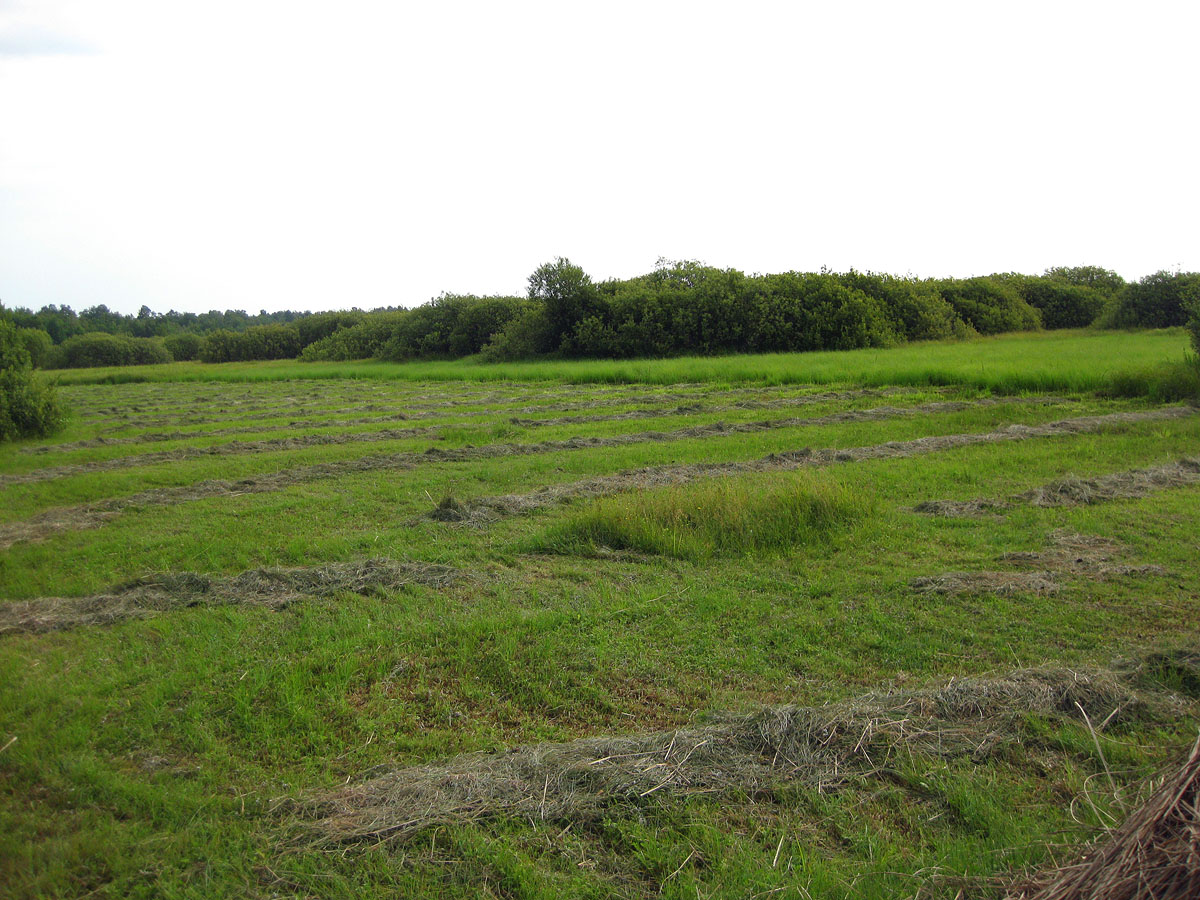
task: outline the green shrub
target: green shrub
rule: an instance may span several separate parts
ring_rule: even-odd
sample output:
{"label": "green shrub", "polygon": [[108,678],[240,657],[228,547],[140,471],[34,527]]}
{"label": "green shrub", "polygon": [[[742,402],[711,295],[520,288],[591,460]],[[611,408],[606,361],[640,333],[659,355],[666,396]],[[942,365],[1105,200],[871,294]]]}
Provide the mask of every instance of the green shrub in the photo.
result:
{"label": "green shrub", "polygon": [[1010,281],[988,277],[976,277],[965,279],[953,279],[936,282],[941,295],[954,309],[959,317],[979,333],[988,335],[1011,331],[1023,331],[1039,329],[1042,324],[1040,314],[1021,297],[1018,286]]}
{"label": "green shrub", "polygon": [[358,360],[376,357],[395,336],[403,323],[411,314],[410,310],[370,312],[359,323],[336,331],[304,348],[298,359],[305,362]]}
{"label": "green shrub", "polygon": [[1029,277],[1022,280],[1020,287],[1021,296],[1032,307],[1040,311],[1044,327],[1049,329],[1086,327],[1094,322],[1106,303],[1106,296],[1098,290],[1086,286],[1048,278]]}
{"label": "green shrub", "polygon": [[241,333],[224,330],[216,331],[205,336],[199,352],[200,361],[212,363],[259,360],[290,359],[298,357],[302,349],[299,329],[294,324],[252,326]]}
{"label": "green shrub", "polygon": [[49,334],[40,328],[17,328],[17,335],[30,357],[31,365],[35,368],[47,368],[53,357],[53,341]]}
{"label": "green shrub", "polygon": [[1198,358],[1196,361],[1200,366],[1200,296],[1192,300],[1188,306],[1188,316],[1186,327],[1190,334],[1192,346]]}
{"label": "green shrub", "polygon": [[506,324],[481,350],[484,361],[495,362],[527,359],[548,353],[554,348],[555,331],[546,316],[544,305],[538,304],[529,307]]}
{"label": "green shrub", "polygon": [[33,370],[31,359],[17,328],[6,319],[0,318],[0,442],[23,437],[45,436],[59,429],[64,418],[54,389],[43,381]]}
{"label": "green shrub", "polygon": [[60,352],[54,361],[63,368],[83,368],[105,366],[143,365],[170,362],[172,358],[161,338],[139,338],[102,332],[91,332],[70,337],[59,347]]}
{"label": "green shrub", "polygon": [[381,358],[394,361],[434,357],[462,357],[480,352],[494,334],[500,331],[514,318],[530,306],[531,301],[524,298],[498,296],[490,297],[444,294],[431,302],[407,311],[404,317],[397,320],[391,336],[377,355]]}
{"label": "green shrub", "polygon": [[179,361],[190,361],[198,358],[202,344],[202,338],[197,334],[184,332],[170,335],[164,338],[164,344],[174,360]]}
{"label": "green shrub", "polygon": [[319,313],[299,318],[293,323],[298,330],[301,347],[304,348],[335,333],[340,330],[355,326],[363,320],[365,314],[357,310]]}
{"label": "green shrub", "polygon": [[936,340],[969,337],[974,331],[960,318],[933,283],[883,274],[857,272],[853,270],[836,277],[843,285],[873,298],[880,307],[895,331],[907,341]]}
{"label": "green shrub", "polygon": [[1127,286],[1105,311],[1099,324],[1105,327],[1119,328],[1138,327],[1160,328],[1186,325],[1188,318],[1188,309],[1195,300],[1200,299],[1200,273],[1159,271]]}
{"label": "green shrub", "polygon": [[785,552],[794,547],[824,542],[868,512],[869,503],[851,493],[843,484],[804,472],[777,475],[704,480],[690,484],[604,498],[560,525],[552,527],[537,541],[537,549],[571,553],[624,550],[696,560],[719,556]]}

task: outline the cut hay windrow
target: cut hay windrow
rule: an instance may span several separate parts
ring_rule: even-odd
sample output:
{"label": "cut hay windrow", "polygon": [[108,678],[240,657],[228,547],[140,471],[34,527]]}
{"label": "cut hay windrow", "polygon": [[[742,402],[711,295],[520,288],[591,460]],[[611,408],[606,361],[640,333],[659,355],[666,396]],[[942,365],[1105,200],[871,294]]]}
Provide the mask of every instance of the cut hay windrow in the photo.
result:
{"label": "cut hay windrow", "polygon": [[578,499],[593,498],[628,491],[683,484],[699,479],[757,472],[786,471],[807,467],[817,467],[847,462],[908,457],[943,451],[971,445],[1100,432],[1115,427],[1149,421],[1186,418],[1197,414],[1198,409],[1188,406],[1174,406],[1150,410],[1073,418],[1032,426],[1015,424],[996,431],[935,436],[854,448],[814,450],[810,448],[771,454],[755,461],[654,466],[543,487],[532,492],[476,498],[442,505],[428,513],[431,518],[451,523],[482,525],[501,517],[525,514]]}
{"label": "cut hay windrow", "polygon": [[304,597],[325,597],[344,592],[369,594],[415,584],[442,589],[463,576],[457,570],[444,565],[375,559],[359,562],[329,564],[315,567],[254,569],[229,578],[182,572],[149,575],[115,587],[100,595],[70,598],[46,598],[0,603],[0,634],[58,631],[89,625],[105,625],[126,620],[149,618],[174,609],[199,606],[250,605],[280,608]]}
{"label": "cut hay windrow", "polygon": [[445,448],[430,447],[423,452],[408,451],[300,467],[250,477],[238,481],[208,480],[188,485],[151,489],[127,496],[45,511],[25,520],[0,525],[0,550],[20,541],[38,540],[60,532],[96,528],[127,508],[175,504],[212,497],[277,491],[296,484],[373,471],[412,469],[423,465],[531,455],[769,431],[776,429],[847,422],[878,421],[899,416],[951,412],[1000,402],[988,400],[936,402],[908,408],[886,407],[842,412],[826,416],[728,424],[723,422],[682,428],[671,431],[652,431],[601,437],[580,437],[529,444],[499,443],[477,447]]}
{"label": "cut hay windrow", "polygon": [[[337,420],[303,419],[272,425],[244,426],[189,432],[152,432],[124,437],[98,437],[65,443],[28,446],[19,449],[22,454],[43,454],[107,446],[130,445],[230,435],[292,430],[297,428],[316,429],[350,427],[388,422],[446,418],[444,412],[433,410],[422,412],[408,412]],[[866,389],[853,391],[825,392],[798,397],[740,401],[732,404],[694,404],[663,407],[659,405],[622,413],[530,419],[511,418],[508,423],[525,427],[538,427],[608,421],[657,418],[704,413],[716,413],[755,409],[777,409],[912,392],[906,389]],[[492,418],[509,413],[569,412],[611,405],[613,401],[608,399],[562,404],[546,404],[507,409],[455,410],[453,419]],[[1069,403],[1064,398],[1038,398],[1037,403]],[[443,408],[452,408],[457,405],[447,403]],[[640,402],[659,403],[654,399]],[[454,420],[439,425],[453,425]],[[676,394],[672,401],[682,399]]]}
{"label": "cut hay windrow", "polygon": [[951,572],[914,579],[909,585],[917,592],[950,595],[989,593],[1001,595],[1024,594],[1048,594],[1057,592],[1067,580],[1105,581],[1119,577],[1141,577],[1167,574],[1161,566],[1124,564],[1118,561],[1127,552],[1125,547],[1110,539],[1059,529],[1050,534],[1047,547],[1044,551],[1007,553],[1000,557],[1000,561],[1016,567],[1008,571]]}
{"label": "cut hay windrow", "polygon": [[[530,746],[492,754],[468,754],[439,763],[403,768],[345,787],[299,805],[312,821],[311,833],[318,844],[351,844],[406,839],[432,826],[503,816],[559,823],[592,820],[622,808],[636,809],[664,798],[703,794],[769,797],[780,784],[800,782],[824,792],[851,780],[889,771],[895,760],[925,757],[935,762],[959,757],[981,762],[1020,738],[1022,724],[1032,714],[1109,723],[1141,722],[1170,723],[1195,710],[1194,702],[1146,685],[1145,662],[1111,670],[1022,669],[1000,677],[955,678],[943,686],[908,692],[876,693],[819,707],[775,706],[747,715],[717,717],[712,724],[655,733],[581,739],[565,743]],[[1200,656],[1189,652],[1172,657],[1171,664],[1194,672],[1200,664]]]}
{"label": "cut hay windrow", "polygon": [[1161,776],[1159,787],[1120,826],[1083,851],[1076,861],[1043,871],[1006,892],[1004,900],[1194,900],[1200,896],[1200,739],[1181,764]]}
{"label": "cut hay windrow", "polygon": [[[42,468],[20,473],[0,474],[0,486],[35,483],[96,472],[227,455],[236,455],[304,449],[309,447],[383,442],[424,437],[436,439],[443,425],[331,434],[312,434],[254,441],[234,441],[202,448],[188,447],[116,457],[110,459]],[[961,411],[972,406],[1019,401],[986,399],[974,401],[952,401],[927,404],[911,408],[883,407],[865,410],[850,410],[819,417],[747,423],[718,423],[713,427],[716,432],[754,432],[778,428],[881,420],[909,415]],[[674,433],[667,432],[661,437],[650,437],[650,433],[628,436],[634,442],[641,440],[671,440]],[[626,435],[599,439],[625,442]],[[689,428],[685,437],[697,436]]]}
{"label": "cut hay windrow", "polygon": [[277,412],[279,416],[325,414],[339,412],[359,412],[414,411],[458,410],[465,405],[492,406],[492,410],[482,410],[479,414],[530,413],[559,408],[570,410],[594,408],[622,403],[649,404],[676,403],[719,396],[752,396],[770,389],[756,388],[733,388],[718,391],[664,392],[625,391],[610,393],[597,397],[595,391],[587,392],[588,400],[575,400],[580,391],[536,391],[511,394],[481,393],[445,394],[446,399],[430,399],[427,393],[357,398],[352,405],[337,398],[260,398],[259,402],[237,402],[236,398],[215,407],[219,414],[202,407],[188,406],[186,417],[174,415],[131,415],[131,413],[158,413],[162,410],[176,410],[180,403],[144,404],[99,407],[83,418],[94,424],[113,422],[120,428],[135,425],[188,424],[211,424],[255,415],[261,417]]}
{"label": "cut hay windrow", "polygon": [[0,486],[35,483],[83,474],[156,464],[221,456],[287,451],[322,446],[383,442],[423,437],[437,439],[439,426],[429,426],[400,429],[387,429],[375,431],[326,434],[313,434],[255,441],[234,441],[202,448],[189,447],[117,457],[98,461],[42,468],[28,472],[0,475]]}
{"label": "cut hay windrow", "polygon": [[279,431],[289,431],[301,428],[311,429],[342,428],[410,420],[410,415],[402,414],[334,420],[298,420],[272,425],[257,425],[232,427],[200,431],[147,432],[126,437],[98,437],[57,444],[38,445],[21,448],[20,453],[39,455],[100,447],[124,446],[246,434],[255,434]]}
{"label": "cut hay windrow", "polygon": [[1176,461],[1158,466],[1128,470],[1086,478],[1068,476],[1016,495],[1008,500],[977,499],[964,501],[946,500],[924,501],[913,508],[913,512],[942,517],[976,517],[1009,509],[1019,502],[1039,507],[1063,507],[1087,505],[1123,499],[1137,499],[1161,490],[1200,484],[1200,458],[1184,457]]}

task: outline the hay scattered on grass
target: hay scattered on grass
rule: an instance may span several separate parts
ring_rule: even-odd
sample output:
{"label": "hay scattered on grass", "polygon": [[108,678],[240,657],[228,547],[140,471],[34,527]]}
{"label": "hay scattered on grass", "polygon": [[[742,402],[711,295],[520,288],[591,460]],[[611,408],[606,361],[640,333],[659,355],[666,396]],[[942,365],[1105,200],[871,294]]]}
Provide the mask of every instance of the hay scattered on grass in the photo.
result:
{"label": "hay scattered on grass", "polygon": [[[821,790],[832,789],[849,779],[887,771],[894,755],[922,754],[932,759],[969,758],[981,761],[1013,739],[1030,713],[1075,719],[1085,709],[1093,721],[1170,721],[1193,704],[1166,691],[1139,687],[1140,667],[1135,665],[1112,671],[1018,670],[1002,677],[953,679],[944,686],[911,692],[877,693],[820,707],[778,706],[749,715],[718,717],[712,724],[656,733],[582,739],[566,743],[531,746],[500,753],[464,755],[441,763],[399,769],[343,788],[300,806],[313,822],[317,842],[347,844],[407,838],[431,826],[501,816],[572,822],[593,819],[616,807],[640,807],[661,797],[705,793],[769,796],[780,783],[801,782]],[[1192,653],[1179,657],[1194,671],[1200,664],[1200,656]]]}
{"label": "hay scattered on grass", "polygon": [[[732,433],[748,433],[811,423],[815,420],[784,419],[771,421],[730,425],[722,423],[688,427],[667,432],[653,431],[602,437],[579,437],[528,444],[498,443],[477,447],[443,448],[431,447],[422,453],[409,451],[306,466],[259,475],[234,482],[214,479],[176,487],[152,489],[127,496],[45,511],[25,520],[0,525],[0,550],[18,542],[40,540],[57,533],[99,527],[126,508],[181,503],[210,497],[278,491],[292,485],[359,473],[384,470],[402,470],[433,463],[470,461],[511,456],[524,456],[572,450],[624,446],[650,442],[665,442]],[[886,418],[892,407],[858,411],[859,416]],[[1157,417],[1178,414],[1182,406],[1155,411]],[[906,415],[920,408],[901,410]]]}
{"label": "hay scattered on grass", "polygon": [[1076,862],[1041,873],[1005,893],[1006,900],[1194,900],[1200,896],[1200,739],[1182,764],[1162,777],[1161,785],[1121,826],[1084,851]]}
{"label": "hay scattered on grass", "polygon": [[414,584],[443,589],[462,577],[458,571],[445,565],[374,559],[359,562],[331,564],[317,567],[252,569],[232,577],[218,577],[194,573],[157,573],[115,586],[104,594],[73,598],[44,598],[0,604],[0,634],[53,631],[153,617],[174,609],[197,606],[252,605],[278,609],[304,597],[325,597],[346,591],[366,595]]}
{"label": "hay scattered on grass", "polygon": [[484,526],[502,517],[525,514],[573,500],[593,498],[628,491],[682,484],[698,479],[756,472],[781,471],[859,461],[908,457],[943,451],[970,445],[1099,432],[1115,426],[1167,419],[1183,418],[1197,414],[1197,409],[1185,406],[1173,406],[1159,409],[1066,419],[1035,426],[1013,425],[991,432],[954,434],[843,449],[804,449],[771,454],[755,461],[654,466],[539,488],[532,492],[476,498],[461,502],[468,514],[452,521],[458,524]]}
{"label": "hay scattered on grass", "polygon": [[923,502],[912,508],[914,512],[928,515],[952,517],[975,517],[1012,508],[1018,502],[1040,507],[1061,507],[1085,505],[1124,499],[1136,499],[1157,491],[1200,483],[1200,458],[1184,457],[1174,462],[1158,466],[1118,472],[1087,479],[1069,476],[1017,495],[1009,500],[994,500],[985,498],[963,501],[940,500]]}
{"label": "hay scattered on grass", "polygon": [[991,593],[1000,595],[1027,594],[1043,595],[1057,592],[1069,578],[1103,581],[1118,577],[1141,577],[1167,574],[1161,566],[1125,564],[1113,561],[1127,552],[1122,545],[1109,539],[1059,529],[1050,534],[1047,549],[1039,552],[1019,552],[1004,554],[999,561],[1030,571],[951,572],[915,579],[909,584],[916,592],[955,595]]}
{"label": "hay scattered on grass", "polygon": [[922,514],[943,517],[970,518],[978,518],[990,515],[997,515],[1012,508],[1012,504],[1006,501],[982,498],[968,501],[939,500],[923,501],[913,507],[913,511]]}
{"label": "hay scattered on grass", "polygon": [[295,430],[301,428],[320,429],[346,427],[408,420],[410,416],[401,413],[389,415],[336,420],[297,420],[282,424],[241,426],[201,431],[148,432],[136,435],[115,438],[99,437],[64,443],[23,447],[21,453],[44,455],[53,452],[61,452],[111,446],[125,446],[149,443],[190,440],[198,438],[221,437],[242,434],[253,434]]}
{"label": "hay scattered on grass", "polygon": [[1057,592],[1062,585],[1053,573],[1045,572],[1022,573],[1017,572],[984,571],[980,572],[949,572],[934,576],[919,577],[910,582],[911,589],[924,594],[963,595],[989,593],[1004,596],[1018,594],[1047,595]]}

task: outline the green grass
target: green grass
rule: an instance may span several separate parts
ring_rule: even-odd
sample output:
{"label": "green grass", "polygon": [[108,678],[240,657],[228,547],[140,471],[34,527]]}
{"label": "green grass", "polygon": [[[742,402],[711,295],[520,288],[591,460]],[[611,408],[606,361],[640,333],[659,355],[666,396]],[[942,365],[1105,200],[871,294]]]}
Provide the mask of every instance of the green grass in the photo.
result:
{"label": "green grass", "polygon": [[[0,636],[0,892],[9,897],[753,897],[954,897],[960,886],[1055,859],[1101,830],[1094,808],[1120,815],[1106,772],[1128,802],[1142,780],[1196,739],[1196,706],[1165,722],[1119,716],[1096,736],[1065,715],[1022,716],[977,760],[900,754],[834,787],[786,779],[753,791],[673,796],[664,790],[575,822],[498,817],[433,825],[406,842],[316,849],[302,802],[375,771],[535,743],[678,728],[767,704],[822,705],[868,692],[1047,663],[1076,671],[1138,654],[1200,647],[1198,547],[1200,486],[1083,507],[1014,507],[1002,517],[946,520],[912,513],[922,499],[1006,498],[1068,474],[1088,477],[1200,454],[1200,416],[1116,426],[1098,433],[969,446],[923,456],[865,461],[811,472],[701,480],[673,488],[542,508],[473,528],[426,519],[436,500],[521,493],[646,466],[749,460],[806,446],[839,448],[1146,408],[1154,369],[1182,355],[1182,334],[1077,332],[843,354],[515,366],[265,364],[161,367],[149,383],[71,385],[62,390],[79,412],[59,441],[181,430],[196,434],[167,442],[21,454],[31,443],[0,446],[0,473],[256,437],[206,432],[296,421],[295,433],[318,433],[364,406],[432,411],[435,418],[352,429],[444,424],[445,439],[318,447],[160,463],[5,487],[3,519],[210,478],[238,480],[306,464],[347,462],[376,452],[611,435],[959,398],[1042,388],[1069,395],[910,417],[576,449],[342,474],[267,492],[126,510],[105,524],[0,552],[0,601],[89,595],[157,571],[234,575],[260,565],[317,565],[376,556],[453,565],[463,577],[441,590],[417,584],[367,596],[347,591],[297,599],[284,609],[198,606],[105,627]],[[1065,580],[1057,594],[940,596],[913,591],[914,577],[1006,568],[1006,553],[1040,551],[1057,528],[1119,541],[1122,563],[1161,565],[1164,574]],[[795,409],[680,412],[678,406],[800,396],[808,383],[904,385],[902,394],[835,399]],[[522,427],[509,420],[650,409],[662,418]],[[1200,692],[1194,674],[1162,657],[1144,676],[1188,699]]]}
{"label": "green grass", "polygon": [[1128,396],[1158,391],[1165,399],[1173,392],[1195,387],[1180,366],[1189,343],[1183,328],[1135,332],[1060,331],[1008,334],[962,342],[919,343],[888,349],[616,361],[547,361],[493,364],[470,360],[403,363],[300,363],[292,361],[224,364],[181,363],[159,366],[60,371],[52,374],[63,384],[94,384],[148,381],[211,381],[246,382],[303,379],[373,379],[419,381],[519,382],[560,381],[571,384],[651,384],[710,383],[912,385],[965,385],[1002,393],[1030,391],[1109,391]]}
{"label": "green grass", "polygon": [[824,473],[786,473],[769,477],[753,476],[717,480],[604,499],[549,530],[530,549],[563,553],[591,553],[626,550],[700,562],[718,556],[779,553],[794,547],[826,542],[870,511],[870,504]]}

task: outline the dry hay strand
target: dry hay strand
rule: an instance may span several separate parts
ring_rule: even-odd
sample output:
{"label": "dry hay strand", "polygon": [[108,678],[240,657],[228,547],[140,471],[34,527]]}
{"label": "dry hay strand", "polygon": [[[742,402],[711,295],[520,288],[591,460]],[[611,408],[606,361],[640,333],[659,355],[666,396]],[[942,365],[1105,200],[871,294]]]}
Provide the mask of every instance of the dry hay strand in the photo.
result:
{"label": "dry hay strand", "polygon": [[1118,828],[1085,851],[1077,862],[1037,875],[1005,894],[1006,900],[1194,900],[1200,896],[1200,740],[1196,742],[1183,764],[1162,777],[1161,786]]}
{"label": "dry hay strand", "polygon": [[1122,499],[1136,499],[1157,491],[1200,483],[1200,458],[1184,457],[1174,462],[1158,466],[1112,473],[1087,479],[1071,476],[1059,479],[1017,495],[1008,500],[996,500],[985,498],[963,501],[941,500],[925,501],[913,507],[913,511],[922,514],[947,517],[977,517],[1011,508],[1015,503],[1027,503],[1040,507],[1058,507],[1086,505]]}
{"label": "dry hay strand", "polygon": [[[667,417],[705,413],[792,408],[826,402],[836,402],[869,397],[878,397],[907,392],[906,389],[893,388],[884,390],[868,389],[849,391],[830,391],[793,397],[783,397],[764,400],[747,399],[725,404],[713,404],[694,402],[665,407],[658,405],[652,408],[631,410],[627,412],[529,419],[514,417],[509,420],[511,424],[529,428],[573,424],[579,424]],[[1069,402],[1061,398],[1043,398],[1031,401],[1006,398],[999,400],[989,398],[974,402],[980,404],[1020,402],[1046,404]],[[810,420],[807,424],[824,424],[828,422],[861,421],[848,411],[849,418],[824,418]],[[524,410],[530,412],[556,410],[555,406]],[[937,411],[937,404],[932,404],[933,409],[917,407],[916,410]],[[595,405],[610,405],[609,400]],[[680,399],[678,394],[669,399]],[[573,408],[586,408],[581,404]]]}
{"label": "dry hay strand", "polygon": [[918,593],[952,595],[991,593],[1003,596],[1017,594],[1047,595],[1058,591],[1066,579],[1085,579],[1093,581],[1103,581],[1118,577],[1163,575],[1167,572],[1158,565],[1131,565],[1113,561],[1127,552],[1121,544],[1110,539],[1059,529],[1049,535],[1047,549],[1037,552],[1015,552],[1002,555],[1000,561],[1033,571],[948,572],[935,576],[918,577],[910,582],[910,587]]}
{"label": "dry hay strand", "polygon": [[234,441],[202,448],[186,447],[173,450],[144,453],[91,462],[43,468],[23,473],[0,475],[0,485],[36,483],[59,478],[110,470],[209,457],[295,450],[317,446],[373,443],[422,437],[438,440],[438,426],[332,434],[312,434],[254,441]]}
{"label": "dry hay strand", "polygon": [[1062,586],[1053,573],[1045,572],[1028,573],[993,571],[969,572],[954,571],[932,576],[919,577],[912,580],[909,586],[918,593],[955,596],[988,593],[1004,596],[1019,594],[1046,595],[1057,592]]}
{"label": "dry hay strand", "polygon": [[1095,580],[1105,580],[1112,577],[1165,574],[1165,569],[1156,565],[1127,565],[1113,561],[1126,553],[1126,548],[1117,541],[1097,536],[1079,534],[1066,529],[1057,529],[1050,534],[1048,547],[1045,551],[1008,553],[1001,557],[1001,561],[1020,566],[1034,566],[1056,573]]}
{"label": "dry hay strand", "polygon": [[[876,693],[820,707],[777,706],[751,714],[720,716],[710,725],[654,733],[580,739],[565,743],[521,747],[506,752],[463,755],[440,763],[402,768],[347,786],[299,805],[319,843],[354,843],[407,838],[430,826],[501,816],[516,816],[535,821],[592,820],[615,806],[642,806],[661,797],[706,793],[768,796],[780,783],[799,782],[830,790],[850,779],[886,771],[894,755],[924,754],[932,758],[985,758],[1011,741],[1023,718],[1033,713],[1079,719],[1082,709],[1094,720],[1167,720],[1191,708],[1185,700],[1160,690],[1135,690],[1137,668],[1111,671],[1019,670],[1004,676],[955,679],[940,687],[910,692]],[[1190,667],[1200,666],[1200,656],[1187,655]]]}
{"label": "dry hay strand", "polygon": [[52,452],[61,452],[111,446],[126,446],[147,443],[157,443],[242,434],[252,434],[294,430],[298,428],[324,429],[329,428],[341,428],[408,420],[410,416],[399,413],[390,415],[349,419],[306,421],[298,420],[280,424],[243,426],[200,431],[148,432],[133,436],[112,438],[99,437],[57,444],[41,445],[21,448],[20,453],[43,455]]}
{"label": "dry hay strand", "polygon": [[303,597],[326,597],[346,592],[368,595],[416,583],[441,590],[463,576],[456,570],[446,565],[373,559],[363,561],[294,568],[257,568],[228,578],[192,573],[157,573],[118,585],[103,594],[72,598],[44,598],[0,604],[0,634],[59,631],[82,626],[105,625],[127,620],[149,618],[175,609],[197,606],[247,605],[279,609]]}
{"label": "dry hay strand", "polygon": [[992,515],[997,515],[1012,508],[1012,504],[1006,501],[981,498],[967,501],[940,500],[923,501],[912,508],[913,512],[930,516],[962,518],[979,518]]}
{"label": "dry hay strand", "polygon": [[[461,503],[467,509],[463,517],[445,521],[482,525],[501,517],[524,514],[567,502],[624,492],[686,483],[703,478],[759,472],[783,471],[841,463],[917,456],[976,444],[1026,440],[1034,438],[1093,433],[1115,426],[1192,416],[1198,411],[1185,405],[1144,411],[1072,418],[1034,426],[1012,425],[990,432],[941,435],[846,449],[801,449],[770,454],[757,460],[741,462],[654,466],[539,488],[531,492],[476,498]],[[694,437],[698,429],[686,429]]]}
{"label": "dry hay strand", "polygon": [[1036,506],[1069,506],[1086,505],[1120,499],[1131,499],[1145,496],[1155,491],[1200,483],[1200,458],[1185,457],[1166,465],[1120,472],[1088,479],[1069,476],[1022,494],[1020,498]]}

